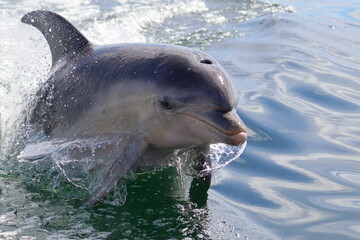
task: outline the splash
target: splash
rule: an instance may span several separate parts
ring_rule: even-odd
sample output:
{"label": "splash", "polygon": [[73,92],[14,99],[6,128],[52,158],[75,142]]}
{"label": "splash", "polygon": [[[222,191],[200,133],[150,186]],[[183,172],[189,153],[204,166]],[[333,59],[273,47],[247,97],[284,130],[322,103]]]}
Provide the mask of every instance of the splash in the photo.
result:
{"label": "splash", "polygon": [[[17,157],[17,161],[13,161],[8,165],[13,173],[20,175],[23,179],[43,185],[47,185],[50,189],[55,189],[59,187],[64,183],[70,183],[75,187],[84,190],[90,194],[93,193],[104,177],[109,169],[112,163],[124,150],[126,141],[126,137],[118,137],[99,137],[83,139],[56,139],[40,141],[27,144]],[[219,170],[240,157],[245,148],[246,143],[239,147],[235,147],[222,144],[215,144],[211,145],[211,151],[209,155],[212,163],[199,173],[191,173],[183,168],[178,168],[180,174],[188,175],[193,177],[209,175]],[[161,166],[156,166],[154,171],[159,170],[165,167],[181,165],[190,165],[194,159],[192,151],[186,151],[186,154],[182,153],[176,154],[172,157],[178,161],[169,161],[165,164]],[[121,205],[126,200],[126,188],[122,182],[115,190],[107,202],[116,205]],[[127,174],[127,178],[134,178],[135,174],[131,171]],[[37,135],[34,139],[38,138]]]}
{"label": "splash", "polygon": [[233,161],[239,159],[245,148],[247,144],[246,140],[245,143],[240,146],[232,146],[221,143],[217,144],[212,144],[210,149],[211,149],[210,155],[212,166],[211,168],[212,172],[217,171],[221,169],[229,164]]}
{"label": "splash", "polygon": [[[11,172],[19,174],[25,179],[53,189],[59,188],[63,183],[68,183],[91,194],[101,182],[112,162],[123,148],[123,141],[119,139],[94,138],[90,139],[59,139],[45,140],[41,136],[34,137],[29,143],[15,137],[23,130],[22,119],[27,116],[24,109],[29,108],[28,104],[34,98],[33,94],[45,79],[50,67],[50,52],[44,39],[37,30],[21,24],[19,20],[23,14],[37,8],[49,8],[42,5],[41,1],[35,1],[33,6],[20,1],[21,8],[14,6],[7,8],[1,16],[0,33],[2,39],[0,51],[1,55],[6,57],[0,58],[0,70],[4,73],[0,77],[0,94],[6,101],[0,103],[0,110],[2,117],[0,132],[7,137],[0,140],[6,146],[2,146],[8,157],[7,167]],[[64,7],[54,2],[50,9],[66,16],[78,26],[85,35],[96,42],[137,42],[146,40],[145,29],[161,24],[168,20],[179,16],[204,15],[203,19],[208,22],[220,24],[225,22],[226,18],[214,12],[212,15],[204,14],[209,11],[204,1],[153,1],[148,5],[141,4],[138,6],[132,2],[124,1],[117,1],[105,11],[101,11],[102,6],[91,1],[84,1],[80,3],[64,3]],[[238,148],[219,144],[211,146],[210,158],[213,166],[208,166],[201,174],[207,175],[219,170],[240,156],[246,144]],[[126,194],[126,190],[119,186],[112,201],[119,205]],[[73,10],[80,7],[85,11],[77,12]],[[180,161],[187,161],[184,156],[180,156]],[[13,39],[23,39],[20,43]],[[9,21],[10,25],[2,24]],[[23,54],[25,48],[27,55]]]}

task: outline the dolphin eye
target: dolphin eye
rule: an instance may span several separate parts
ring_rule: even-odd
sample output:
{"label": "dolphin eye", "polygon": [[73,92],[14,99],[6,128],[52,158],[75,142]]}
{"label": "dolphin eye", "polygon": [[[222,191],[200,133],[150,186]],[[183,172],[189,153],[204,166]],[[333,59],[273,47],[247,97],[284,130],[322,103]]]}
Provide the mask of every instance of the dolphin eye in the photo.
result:
{"label": "dolphin eye", "polygon": [[167,110],[177,110],[186,107],[186,105],[192,102],[194,98],[193,97],[189,97],[181,99],[172,99],[166,96],[164,97],[162,97],[159,102],[160,102],[161,107]]}
{"label": "dolphin eye", "polygon": [[201,62],[199,63],[208,64],[212,64],[212,61],[208,59],[203,59],[199,61]]}
{"label": "dolphin eye", "polygon": [[167,110],[170,110],[174,108],[174,106],[167,97],[163,97],[165,98],[160,99],[160,103],[163,108]]}

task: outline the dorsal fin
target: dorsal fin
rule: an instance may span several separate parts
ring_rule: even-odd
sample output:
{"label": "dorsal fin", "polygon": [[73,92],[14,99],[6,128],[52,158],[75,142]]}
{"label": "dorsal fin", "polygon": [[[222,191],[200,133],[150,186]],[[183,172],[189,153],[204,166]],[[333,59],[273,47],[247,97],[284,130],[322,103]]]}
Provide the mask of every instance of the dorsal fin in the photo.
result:
{"label": "dorsal fin", "polygon": [[85,47],[91,45],[89,41],[70,23],[66,19],[59,15],[50,11],[39,10],[28,13],[22,17],[21,21],[28,24],[33,26],[39,29],[44,36],[48,43],[50,47],[52,58],[52,67],[54,67],[59,59],[69,54],[77,54],[81,52]]}

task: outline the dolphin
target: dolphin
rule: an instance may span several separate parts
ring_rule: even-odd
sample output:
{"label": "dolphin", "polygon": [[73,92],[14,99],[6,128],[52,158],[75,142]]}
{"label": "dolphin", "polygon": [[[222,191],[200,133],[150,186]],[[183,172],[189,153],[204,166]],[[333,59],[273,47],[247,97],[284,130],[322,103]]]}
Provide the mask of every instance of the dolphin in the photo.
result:
{"label": "dolphin", "polygon": [[184,47],[166,44],[128,43],[105,45],[94,45],[63,17],[51,11],[37,10],[24,15],[21,21],[37,28],[44,36],[50,48],[52,59],[52,64],[48,80],[38,90],[37,99],[31,112],[28,117],[28,122],[49,137],[70,137],[83,138],[103,135],[126,136],[126,146],[119,154],[101,183],[87,201],[89,205],[96,204],[105,197],[137,162],[150,156],[162,156],[181,149],[192,149],[198,153],[200,165],[208,161],[209,144],[222,143],[236,146],[244,144],[247,138],[245,127],[236,111],[237,95],[226,71],[215,59],[200,51]]}

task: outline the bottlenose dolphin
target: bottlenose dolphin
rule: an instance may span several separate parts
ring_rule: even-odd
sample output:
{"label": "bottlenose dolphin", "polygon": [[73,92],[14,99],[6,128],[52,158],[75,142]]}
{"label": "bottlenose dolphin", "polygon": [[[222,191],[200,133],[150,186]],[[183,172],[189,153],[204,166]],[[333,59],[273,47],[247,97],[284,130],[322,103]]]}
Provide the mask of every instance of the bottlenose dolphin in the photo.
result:
{"label": "bottlenose dolphin", "polygon": [[88,201],[90,205],[95,204],[106,196],[136,162],[149,156],[161,156],[162,152],[167,154],[179,149],[194,149],[200,157],[200,162],[207,161],[209,144],[222,143],[233,145],[243,145],[247,137],[244,125],[235,110],[237,102],[236,93],[225,70],[215,59],[200,51],[180,46],[161,44],[119,44],[99,46],[91,43],[68,21],[54,12],[39,10],[24,15],[21,21],[38,28],[48,42],[52,58],[52,65],[49,79],[45,82],[38,92],[38,99],[29,117],[29,122],[50,137],[69,136],[83,138],[101,135],[126,136],[126,146],[110,168],[101,185],[97,188]]}

